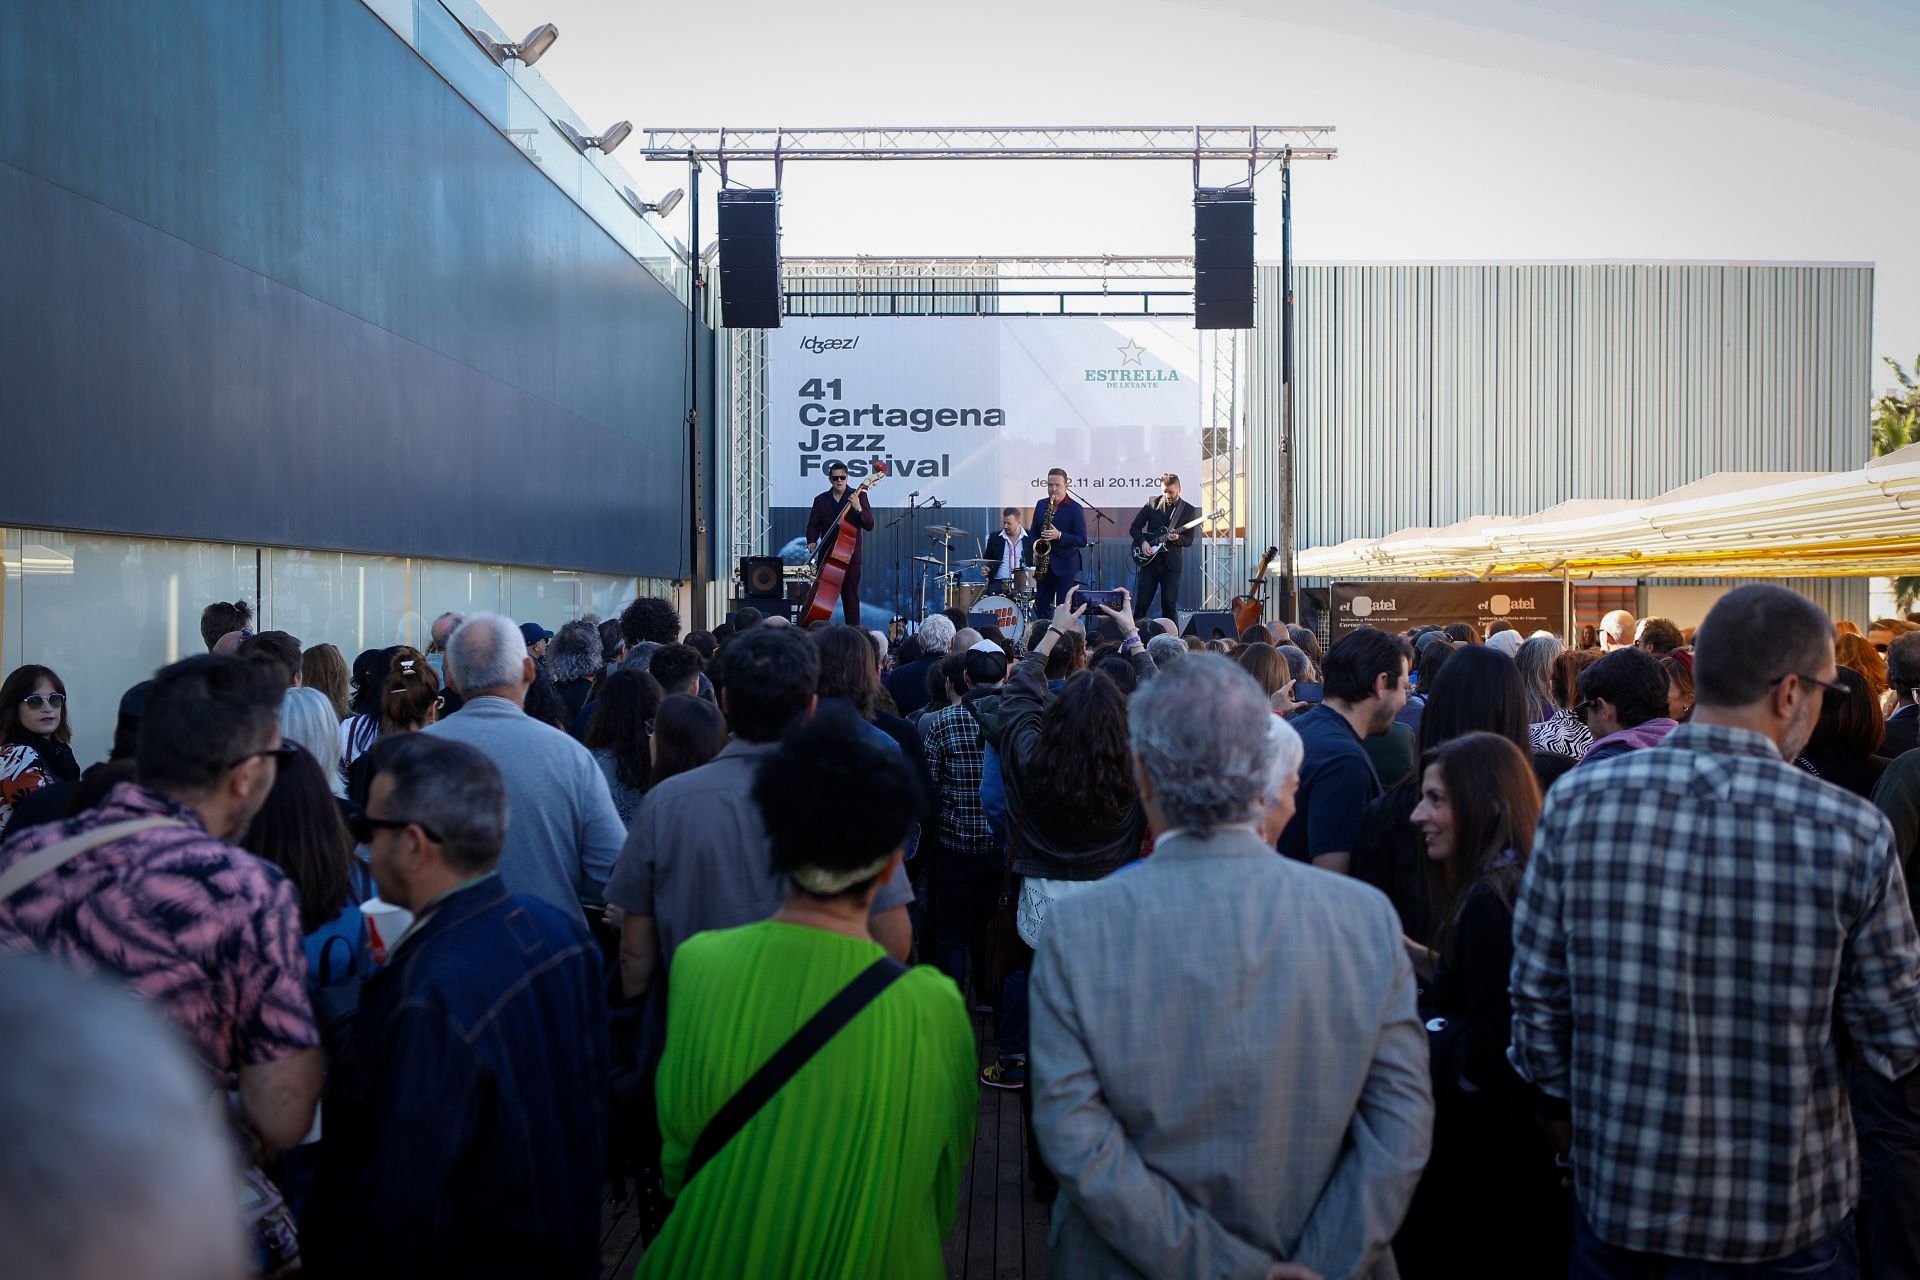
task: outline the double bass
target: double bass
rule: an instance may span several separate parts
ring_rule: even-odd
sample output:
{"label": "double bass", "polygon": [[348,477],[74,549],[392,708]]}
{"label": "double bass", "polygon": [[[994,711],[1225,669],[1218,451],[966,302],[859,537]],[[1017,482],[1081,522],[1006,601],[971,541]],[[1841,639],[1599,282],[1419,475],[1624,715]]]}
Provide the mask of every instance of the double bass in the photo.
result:
{"label": "double bass", "polygon": [[804,628],[815,622],[828,620],[837,606],[860,530],[845,519],[861,500],[861,496],[888,474],[884,465],[876,463],[873,472],[847,496],[820,540],[820,555],[816,562],[814,583],[802,609],[799,625]]}
{"label": "double bass", "polygon": [[1244,632],[1261,621],[1264,610],[1264,595],[1269,567],[1278,554],[1278,546],[1270,546],[1265,552],[1251,581],[1249,593],[1233,597],[1230,603],[1235,626],[1238,632]]}

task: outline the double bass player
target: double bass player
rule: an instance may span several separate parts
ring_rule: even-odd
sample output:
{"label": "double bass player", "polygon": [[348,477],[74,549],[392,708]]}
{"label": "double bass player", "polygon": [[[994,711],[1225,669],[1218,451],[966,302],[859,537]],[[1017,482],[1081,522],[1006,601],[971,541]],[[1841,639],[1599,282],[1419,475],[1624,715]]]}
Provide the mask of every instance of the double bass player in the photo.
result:
{"label": "double bass player", "polygon": [[839,591],[844,621],[860,627],[859,587],[862,575],[862,552],[863,532],[875,529],[875,518],[865,490],[852,494],[855,500],[849,505],[848,469],[842,464],[834,463],[829,469],[830,488],[816,496],[813,502],[806,530],[807,548],[810,557],[817,558],[819,542],[833,526],[835,518],[843,505],[848,506],[845,524],[853,530],[853,551]]}

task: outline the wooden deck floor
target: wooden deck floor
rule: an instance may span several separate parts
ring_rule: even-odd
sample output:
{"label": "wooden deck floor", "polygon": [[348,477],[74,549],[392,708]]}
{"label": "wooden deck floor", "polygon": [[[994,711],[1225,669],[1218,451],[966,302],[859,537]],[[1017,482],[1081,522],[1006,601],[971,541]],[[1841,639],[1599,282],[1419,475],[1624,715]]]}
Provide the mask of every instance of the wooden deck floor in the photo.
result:
{"label": "wooden deck floor", "polygon": [[[1015,1280],[1045,1276],[1050,1209],[1033,1199],[1027,1174],[1026,1146],[1019,1093],[981,1086],[973,1157],[962,1174],[954,1229],[945,1246],[946,1270],[951,1280]],[[631,1276],[645,1247],[633,1199],[609,1200],[602,1208],[602,1273],[605,1280],[624,1280]],[[988,1060],[988,1026],[985,1018],[975,1018],[982,1063]]]}

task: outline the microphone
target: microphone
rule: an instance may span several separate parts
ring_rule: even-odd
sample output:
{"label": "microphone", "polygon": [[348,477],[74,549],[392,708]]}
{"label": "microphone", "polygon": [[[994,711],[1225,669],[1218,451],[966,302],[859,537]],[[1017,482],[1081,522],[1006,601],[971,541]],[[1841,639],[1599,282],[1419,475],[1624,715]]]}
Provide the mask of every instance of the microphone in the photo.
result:
{"label": "microphone", "polygon": [[908,495],[910,499],[919,497],[919,491],[913,491]]}

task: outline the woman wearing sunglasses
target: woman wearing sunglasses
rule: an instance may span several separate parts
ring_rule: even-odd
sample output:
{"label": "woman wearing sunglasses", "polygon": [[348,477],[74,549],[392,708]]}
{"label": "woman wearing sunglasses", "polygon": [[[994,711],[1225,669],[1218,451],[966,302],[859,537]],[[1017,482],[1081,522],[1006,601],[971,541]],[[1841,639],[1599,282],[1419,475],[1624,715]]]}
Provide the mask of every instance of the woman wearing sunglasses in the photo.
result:
{"label": "woman wearing sunglasses", "polygon": [[0,686],[0,835],[4,834],[15,804],[24,796],[52,782],[76,782],[81,773],[69,744],[71,734],[66,712],[66,689],[57,674],[45,666],[25,665],[12,672]]}

